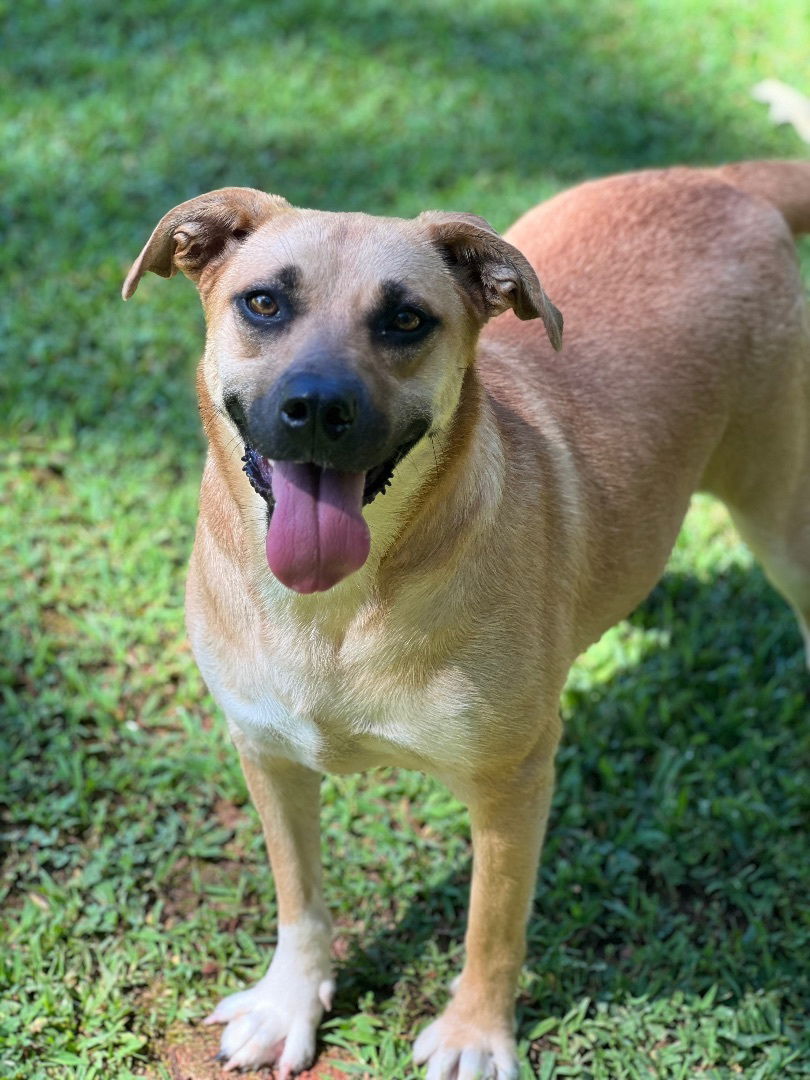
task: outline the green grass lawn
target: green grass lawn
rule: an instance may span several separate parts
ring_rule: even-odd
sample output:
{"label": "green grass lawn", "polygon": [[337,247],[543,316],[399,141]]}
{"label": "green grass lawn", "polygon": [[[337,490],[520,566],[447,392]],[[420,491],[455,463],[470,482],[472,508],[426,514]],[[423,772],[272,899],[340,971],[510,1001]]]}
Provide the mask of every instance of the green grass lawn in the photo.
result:
{"label": "green grass lawn", "polygon": [[[182,1053],[211,1048],[194,1025],[221,995],[258,978],[274,940],[275,901],[255,817],[219,715],[204,691],[183,636],[182,593],[203,451],[191,381],[203,327],[192,286],[150,278],[126,308],[117,297],[123,275],[159,216],[178,201],[225,183],[263,186],[304,205],[410,214],[430,206],[477,211],[501,228],[530,203],[584,177],[648,165],[807,154],[808,148],[748,96],[754,82],[776,76],[809,93],[810,22],[805,0],[548,0],[268,0],[64,0],[0,3],[5,25],[0,91],[2,486],[0,516],[3,859],[0,875],[0,1080],[185,1078]],[[524,1078],[810,1077],[807,817],[810,799],[807,680],[795,625],[713,502],[697,501],[664,580],[643,607],[590,651],[573,673],[563,704],[567,728],[519,1003]],[[458,962],[470,865],[465,813],[438,785],[414,773],[380,773],[325,782],[324,849],[328,895],[338,923],[339,994],[323,1035],[323,1062],[337,1054],[345,1074],[409,1080],[409,1039],[444,998]],[[217,1074],[203,1061],[193,1080]]]}

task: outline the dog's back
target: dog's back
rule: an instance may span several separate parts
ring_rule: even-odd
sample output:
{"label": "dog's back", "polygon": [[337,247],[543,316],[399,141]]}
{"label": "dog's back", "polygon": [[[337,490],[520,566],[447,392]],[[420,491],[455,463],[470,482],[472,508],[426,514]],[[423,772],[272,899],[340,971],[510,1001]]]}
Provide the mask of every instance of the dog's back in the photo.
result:
{"label": "dog's back", "polygon": [[543,273],[548,291],[565,314],[565,348],[554,355],[533,327],[507,315],[484,328],[480,369],[485,383],[517,425],[535,426],[545,447],[549,425],[563,431],[579,490],[569,496],[581,505],[587,536],[582,594],[593,615],[582,618],[594,637],[623,613],[612,598],[622,593],[624,605],[642,599],[662,570],[692,491],[701,487],[722,497],[777,585],[807,618],[810,510],[808,443],[810,350],[806,305],[791,232],[810,231],[810,162],[751,162],[704,170],[677,168],[615,176],[584,184],[530,210],[505,234]]}

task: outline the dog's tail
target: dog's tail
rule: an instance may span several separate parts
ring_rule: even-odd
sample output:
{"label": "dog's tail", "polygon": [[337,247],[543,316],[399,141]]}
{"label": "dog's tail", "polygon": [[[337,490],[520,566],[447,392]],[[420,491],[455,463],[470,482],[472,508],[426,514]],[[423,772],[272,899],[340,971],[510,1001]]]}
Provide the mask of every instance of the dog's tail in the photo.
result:
{"label": "dog's tail", "polygon": [[725,182],[745,192],[770,202],[781,212],[794,234],[810,233],[810,161],[768,160],[730,164],[712,170]]}

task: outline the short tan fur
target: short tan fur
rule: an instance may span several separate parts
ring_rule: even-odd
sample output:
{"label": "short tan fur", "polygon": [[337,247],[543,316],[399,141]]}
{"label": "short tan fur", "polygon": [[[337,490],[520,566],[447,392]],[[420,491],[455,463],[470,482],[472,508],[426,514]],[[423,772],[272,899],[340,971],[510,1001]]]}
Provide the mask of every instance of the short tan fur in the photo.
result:
{"label": "short tan fur", "polygon": [[[502,237],[474,215],[430,212],[410,221],[295,209],[278,197],[239,187],[213,192],[175,208],[159,224],[125,282],[127,298],[148,269],[165,277],[180,268],[197,283],[206,313],[207,342],[197,381],[209,448],[187,595],[187,625],[199,667],[226,715],[263,823],[279,898],[279,948],[263,981],[221,1003],[209,1019],[226,1024],[222,1044],[228,1069],[276,1062],[284,1079],[305,1067],[314,1053],[315,1030],[332,992],[328,911],[322,895],[318,832],[318,776],[390,764],[422,769],[443,780],[471,809],[474,870],[464,966],[447,1009],[418,1038],[414,1054],[432,1080],[517,1076],[512,1007],[527,917],[552,789],[560,691],[575,657],[643,599],[660,577],[694,490],[709,490],[726,502],[742,534],[796,612],[810,652],[810,331],[791,231],[810,231],[810,163],[756,162],[711,169],[649,171],[585,183],[528,212]],[[243,433],[226,401],[263,402],[301,361],[337,367],[358,381],[386,431],[400,431],[424,415],[430,425],[394,470],[391,489],[364,509],[372,544],[363,566],[326,591],[303,595],[276,581],[265,556],[268,507],[241,471]],[[436,327],[405,354],[369,331],[369,313],[392,280],[437,316]],[[282,334],[263,334],[246,325],[234,298],[291,267],[299,309]]]}

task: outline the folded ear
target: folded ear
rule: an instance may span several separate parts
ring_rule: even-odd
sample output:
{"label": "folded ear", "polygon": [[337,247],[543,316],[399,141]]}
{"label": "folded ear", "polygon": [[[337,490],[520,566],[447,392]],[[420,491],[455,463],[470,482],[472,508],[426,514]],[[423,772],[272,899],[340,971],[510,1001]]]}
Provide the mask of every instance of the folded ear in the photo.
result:
{"label": "folded ear", "polygon": [[128,273],[122,289],[122,296],[126,301],[133,295],[143,274],[148,271],[169,278],[179,269],[195,282],[212,262],[220,259],[271,216],[290,206],[283,198],[265,193],[256,189],[234,187],[219,189],[202,195],[178,205],[163,217]]}
{"label": "folded ear", "polygon": [[521,320],[541,318],[552,346],[558,351],[562,346],[563,316],[546,295],[531,265],[521,252],[502,238],[486,220],[473,214],[428,211],[419,215],[418,221],[427,227],[430,238],[440,250],[445,261],[485,320],[511,307]]}

